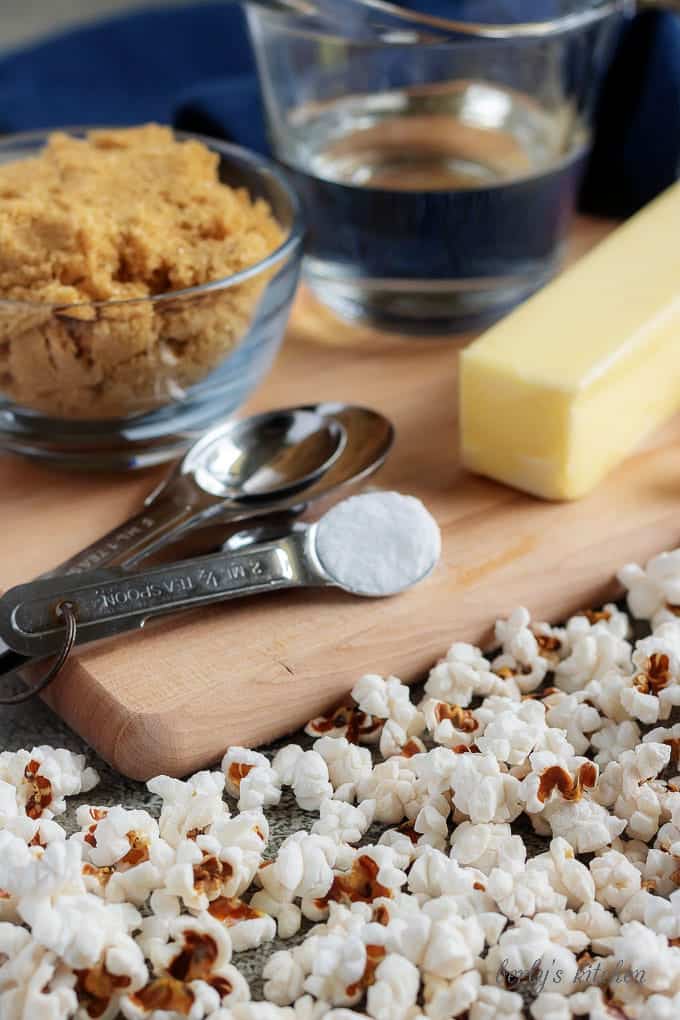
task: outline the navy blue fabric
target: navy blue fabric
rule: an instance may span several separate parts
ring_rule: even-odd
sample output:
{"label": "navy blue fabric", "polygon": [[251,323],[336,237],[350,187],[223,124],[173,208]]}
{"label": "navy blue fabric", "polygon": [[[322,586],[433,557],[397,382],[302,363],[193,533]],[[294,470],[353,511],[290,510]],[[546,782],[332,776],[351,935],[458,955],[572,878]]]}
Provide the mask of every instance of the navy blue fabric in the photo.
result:
{"label": "navy blue fabric", "polygon": [[680,17],[669,13],[645,12],[625,27],[603,86],[596,118],[597,126],[593,151],[581,195],[582,208],[605,215],[629,215],[673,183],[680,173]]}
{"label": "navy blue fabric", "polygon": [[227,139],[264,154],[271,154],[265,128],[265,119],[261,96],[256,74],[251,72],[196,84],[180,96],[174,110],[174,125],[179,129]]}
{"label": "navy blue fabric", "polygon": [[100,21],[55,36],[0,59],[0,131],[32,130],[67,125],[107,124],[118,125],[154,120],[171,123],[180,97],[198,83],[247,73],[254,77],[253,59],[243,16],[237,4],[221,2],[166,9],[149,9]]}
{"label": "navy blue fabric", "polygon": [[[220,2],[160,10],[146,10],[97,22],[51,38],[0,58],[0,132],[92,124],[127,124],[155,120],[230,139],[260,151],[268,151],[260,98],[244,17],[236,3]],[[670,14],[648,13],[636,17],[624,28],[598,109],[595,146],[583,191],[583,205],[590,210],[615,215],[628,215],[674,180],[680,165],[680,18]],[[540,10],[552,12],[557,0],[507,0],[508,13],[521,7],[523,18]],[[450,0],[413,0],[412,6],[452,13]],[[460,0],[457,14],[465,17],[468,0]]]}

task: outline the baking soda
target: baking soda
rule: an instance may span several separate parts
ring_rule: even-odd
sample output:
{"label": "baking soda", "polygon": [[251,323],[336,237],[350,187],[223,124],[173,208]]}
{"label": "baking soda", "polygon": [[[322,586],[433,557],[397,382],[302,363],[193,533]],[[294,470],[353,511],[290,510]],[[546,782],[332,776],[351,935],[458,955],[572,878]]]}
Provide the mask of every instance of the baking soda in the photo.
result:
{"label": "baking soda", "polygon": [[394,492],[375,491],[352,497],[335,506],[319,522],[316,541],[316,551],[325,570],[340,586],[357,594],[371,596],[386,596],[395,594],[423,579],[434,567],[440,557],[441,539],[438,525],[419,499]]}

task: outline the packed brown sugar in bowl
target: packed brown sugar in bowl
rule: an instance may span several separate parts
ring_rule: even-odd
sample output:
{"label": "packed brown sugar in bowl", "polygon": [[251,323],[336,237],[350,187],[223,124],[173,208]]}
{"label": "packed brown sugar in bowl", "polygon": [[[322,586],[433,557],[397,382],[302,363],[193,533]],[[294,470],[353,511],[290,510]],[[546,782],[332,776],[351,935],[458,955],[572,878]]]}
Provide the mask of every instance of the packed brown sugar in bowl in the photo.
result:
{"label": "packed brown sugar in bowl", "polygon": [[222,279],[261,261],[282,243],[283,231],[265,202],[219,181],[218,155],[196,140],[177,140],[170,130],[155,124],[134,128],[90,132],[85,138],[54,132],[40,155],[0,166],[0,392],[21,405],[56,417],[79,418],[119,417],[160,407],[213,370],[245,332],[267,278],[266,272],[230,287],[186,297],[149,300],[160,295]]}

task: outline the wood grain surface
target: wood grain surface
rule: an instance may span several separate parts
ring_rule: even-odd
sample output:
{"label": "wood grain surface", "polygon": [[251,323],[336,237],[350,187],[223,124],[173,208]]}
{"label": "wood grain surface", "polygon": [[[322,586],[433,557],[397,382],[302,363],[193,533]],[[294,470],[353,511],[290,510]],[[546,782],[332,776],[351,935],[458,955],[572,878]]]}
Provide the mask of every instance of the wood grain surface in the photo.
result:
{"label": "wood grain surface", "polygon": [[[590,496],[573,504],[548,504],[465,472],[459,467],[456,428],[456,377],[458,353],[465,339],[438,341],[389,337],[338,322],[302,292],[280,359],[249,410],[320,400],[344,400],[370,404],[393,418],[398,433],[395,450],[374,484],[419,495],[435,515],[443,531],[443,557],[434,575],[415,590],[392,599],[369,602],[331,591],[271,595],[173,617],[145,631],[83,648],[51,688],[47,699],[57,712],[123,774],[142,779],[159,772],[181,775],[211,763],[229,743],[256,745],[292,730],[345,694],[363,672],[394,673],[409,681],[422,676],[454,639],[488,644],[493,620],[520,602],[539,615],[553,620],[615,594],[614,570],[627,559],[642,559],[677,542],[680,526],[680,421],[676,420],[652,438]],[[5,588],[49,568],[132,513],[159,477],[158,471],[119,477],[68,474],[7,457],[0,461],[0,483],[5,525],[0,534],[1,581]],[[608,228],[604,223],[582,219],[573,238],[573,255],[588,249]]]}

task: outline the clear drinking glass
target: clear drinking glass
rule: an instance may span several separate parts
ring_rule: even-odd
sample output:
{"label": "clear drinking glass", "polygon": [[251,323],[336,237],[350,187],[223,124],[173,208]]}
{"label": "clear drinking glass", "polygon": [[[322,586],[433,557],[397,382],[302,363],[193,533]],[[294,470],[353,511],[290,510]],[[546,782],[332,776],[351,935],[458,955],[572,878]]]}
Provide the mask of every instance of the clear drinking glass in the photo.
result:
{"label": "clear drinking glass", "polygon": [[387,328],[420,333],[478,328],[542,285],[558,267],[590,139],[592,110],[614,30],[626,4],[564,0],[527,5],[534,11],[558,11],[552,21],[519,26],[507,22],[508,1],[482,0],[461,5],[470,21],[497,23],[493,33],[478,25],[468,33],[445,38],[424,32],[409,23],[377,33],[345,22],[346,33],[320,20],[251,2],[246,5],[275,156],[288,168],[305,209],[309,232],[305,265],[306,279],[321,300],[345,317],[366,319]]}

